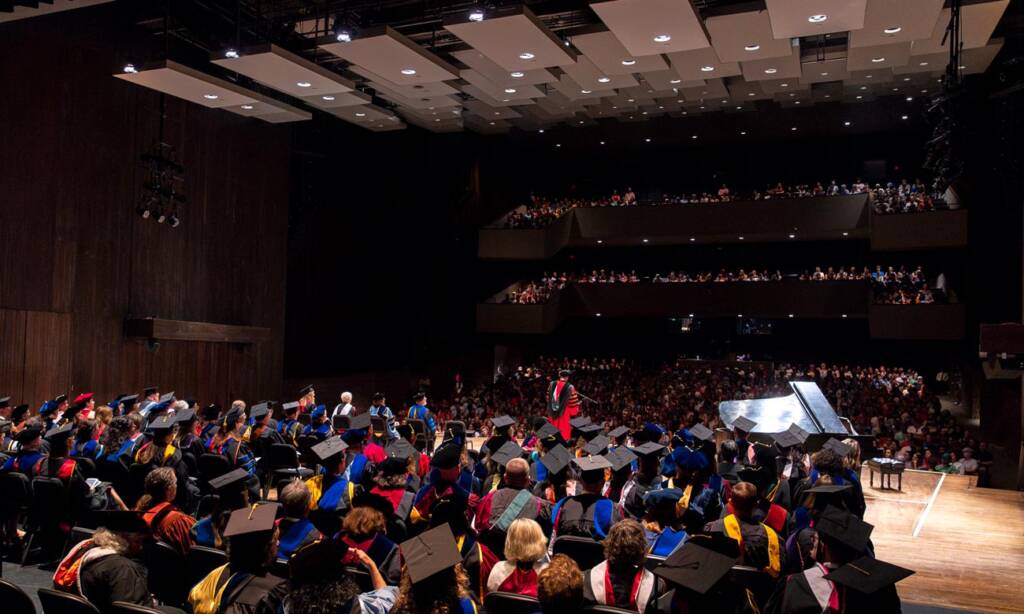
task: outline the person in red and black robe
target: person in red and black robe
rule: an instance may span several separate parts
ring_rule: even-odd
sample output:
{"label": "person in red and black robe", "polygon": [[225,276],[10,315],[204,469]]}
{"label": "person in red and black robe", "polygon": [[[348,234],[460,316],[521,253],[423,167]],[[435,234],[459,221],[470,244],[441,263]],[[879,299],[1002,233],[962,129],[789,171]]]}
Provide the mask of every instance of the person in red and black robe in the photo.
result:
{"label": "person in red and black robe", "polygon": [[551,423],[558,428],[564,440],[570,440],[571,430],[570,420],[579,413],[580,403],[578,395],[573,385],[569,383],[570,370],[559,370],[559,377],[549,385],[547,396],[548,410],[549,414],[548,418]]}

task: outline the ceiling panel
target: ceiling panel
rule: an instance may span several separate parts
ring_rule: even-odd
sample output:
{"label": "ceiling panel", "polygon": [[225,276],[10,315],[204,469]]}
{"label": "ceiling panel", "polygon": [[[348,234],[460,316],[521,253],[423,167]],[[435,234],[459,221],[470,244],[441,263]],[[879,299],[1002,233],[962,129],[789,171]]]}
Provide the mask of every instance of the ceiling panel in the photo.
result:
{"label": "ceiling panel", "polygon": [[[990,2],[984,2],[972,4],[965,4],[961,9],[961,21],[963,48],[967,49],[985,46],[988,42],[1008,5],[1010,0],[997,0]],[[948,55],[949,47],[942,44],[946,28],[950,20],[951,13],[949,9],[943,9],[929,37],[924,39],[914,41],[912,48],[912,55],[927,55],[945,51]]]}
{"label": "ceiling panel", "polygon": [[554,34],[550,32],[528,8],[520,5],[512,14],[488,18],[476,23],[467,19],[446,20],[444,27],[506,71],[518,71],[567,65],[575,61],[573,55]]}
{"label": "ceiling panel", "polygon": [[363,32],[349,42],[336,42],[320,45],[321,48],[343,59],[380,75],[388,81],[396,84],[409,86],[455,79],[459,76],[457,69],[390,27],[386,26],[382,28],[373,28]]}
{"label": "ceiling panel", "polygon": [[911,56],[911,42],[900,43],[878,46],[849,48],[847,62],[847,71],[869,71],[874,69],[898,67],[907,65]]}
{"label": "ceiling panel", "polygon": [[[452,56],[470,68],[481,74],[496,85],[502,87],[516,87],[520,85],[535,85],[554,82],[558,80],[551,72],[544,68],[519,71],[506,71],[481,53],[473,49],[452,52]],[[513,73],[520,76],[512,77]]]}
{"label": "ceiling panel", "polygon": [[174,62],[168,60],[145,66],[136,72],[124,72],[113,75],[117,78],[211,108],[232,107],[258,102],[256,93],[229,82]]}
{"label": "ceiling panel", "polygon": [[850,77],[847,68],[847,62],[845,58],[836,59],[817,61],[806,61],[801,66],[800,82],[803,84],[810,84],[844,80]]}
{"label": "ceiling panel", "polygon": [[580,56],[574,65],[561,67],[563,71],[571,77],[582,89],[594,91],[603,91],[636,86],[640,83],[630,74],[607,75],[585,56]]}
{"label": "ceiling panel", "polygon": [[223,108],[223,109],[242,116],[251,117],[272,123],[285,123],[309,120],[313,116],[309,112],[254,92],[251,95],[254,101],[247,103]]}
{"label": "ceiling panel", "polygon": [[706,21],[706,26],[711,38],[711,43],[721,61],[728,62],[738,62],[786,57],[791,53],[790,40],[786,38],[774,39],[769,13],[765,10],[756,11],[709,17]]}
{"label": "ceiling panel", "polygon": [[356,88],[354,83],[318,65],[275,45],[262,45],[235,51],[239,57],[228,57],[222,52],[211,58],[212,62],[232,71],[242,74],[269,87],[296,97],[350,92]]}
{"label": "ceiling panel", "polygon": [[465,107],[469,112],[489,121],[519,118],[521,114],[511,107],[492,107],[482,102],[474,100],[470,100],[465,103]]}
{"label": "ceiling panel", "polygon": [[406,97],[455,95],[459,93],[458,89],[445,82],[417,83],[409,85],[399,84],[385,78],[381,75],[362,67],[353,65],[348,69],[371,82],[384,85]]}
{"label": "ceiling panel", "polygon": [[759,82],[764,92],[769,95],[774,96],[779,93],[786,94],[790,92],[805,90],[809,90],[811,86],[799,83],[799,79],[781,79],[777,80],[767,80]]}
{"label": "ceiling panel", "polygon": [[708,80],[740,75],[741,71],[739,63],[735,62],[724,63],[720,61],[713,48],[709,46],[704,48],[669,54],[669,59],[672,67],[683,80]]}
{"label": "ceiling panel", "polygon": [[684,87],[695,87],[704,85],[705,81],[693,82],[684,82],[675,70],[667,69],[658,71],[643,73],[643,79],[647,83],[656,91],[663,91],[675,89],[680,89]]}
{"label": "ceiling panel", "polygon": [[531,99],[519,100],[513,100],[505,98],[497,99],[490,94],[471,84],[462,85],[462,91],[466,94],[484,102],[491,106],[517,106],[533,104],[535,102]]}
{"label": "ceiling panel", "polygon": [[850,32],[849,47],[875,46],[905,42],[929,38],[937,22],[945,0],[867,0],[864,28]]}
{"label": "ceiling panel", "polygon": [[729,95],[729,97],[735,101],[753,101],[770,97],[764,91],[758,82],[749,82],[742,79],[731,79],[726,84]]}
{"label": "ceiling panel", "polygon": [[843,83],[850,85],[871,85],[891,82],[893,78],[893,73],[892,69],[885,68],[883,69],[873,69],[865,71],[850,71],[849,76]]}
{"label": "ceiling panel", "polygon": [[[698,12],[690,0],[613,0],[604,2],[594,2],[590,6],[631,55],[636,57],[693,50],[710,46],[708,38]],[[669,37],[668,41],[660,42],[655,37]]]}
{"label": "ceiling panel", "polygon": [[743,77],[749,81],[756,81],[789,78],[797,78],[801,76],[800,46],[795,40],[790,49],[790,54],[784,57],[780,57],[742,62],[741,66]]}
{"label": "ceiling panel", "polygon": [[490,135],[507,133],[512,128],[512,124],[508,122],[500,120],[484,120],[474,115],[470,115],[464,119],[464,127],[480,134]]}
{"label": "ceiling panel", "polygon": [[571,40],[573,45],[579,50],[607,75],[623,75],[640,72],[647,72],[664,70],[668,69],[668,65],[660,55],[632,56],[612,32],[608,31],[574,36]]}
{"label": "ceiling panel", "polygon": [[558,82],[552,86],[570,100],[574,100],[596,99],[613,94],[614,90],[597,91],[587,90],[578,84],[570,77],[566,74],[563,74]]}
{"label": "ceiling panel", "polygon": [[53,0],[50,3],[45,0],[41,0],[36,7],[14,5],[10,12],[4,13],[0,12],[0,23],[50,14],[56,12],[64,11],[112,2],[114,0]]}
{"label": "ceiling panel", "polygon": [[526,84],[504,87],[495,84],[476,71],[471,69],[460,71],[461,79],[485,92],[491,99],[514,103],[518,101],[538,98],[544,95],[542,91],[535,86]]}
{"label": "ceiling panel", "polygon": [[864,23],[867,0],[765,0],[771,23],[774,37],[779,39],[810,36],[861,29]]}
{"label": "ceiling panel", "polygon": [[329,109],[341,107],[361,105],[370,103],[373,99],[369,95],[359,91],[348,92],[304,97],[300,99],[312,106],[324,109]]}
{"label": "ceiling panel", "polygon": [[708,79],[704,86],[689,88],[682,88],[681,92],[686,100],[691,101],[695,101],[709,99],[719,99],[724,97],[728,97],[729,94],[723,79]]}
{"label": "ceiling panel", "polygon": [[375,122],[394,122],[399,119],[391,112],[381,107],[374,105],[361,105],[363,106],[345,107],[341,107],[329,110],[328,112],[335,116],[350,122],[364,127],[368,127]]}

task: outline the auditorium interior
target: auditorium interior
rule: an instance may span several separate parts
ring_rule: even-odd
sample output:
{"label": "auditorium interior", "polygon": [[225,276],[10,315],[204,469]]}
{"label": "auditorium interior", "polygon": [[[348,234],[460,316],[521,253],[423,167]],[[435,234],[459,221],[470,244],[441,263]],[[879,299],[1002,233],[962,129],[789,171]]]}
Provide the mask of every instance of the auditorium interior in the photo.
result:
{"label": "auditorium interior", "polygon": [[0,594],[11,614],[566,612],[978,613],[1024,611],[1024,198],[1024,3],[1010,0],[0,0]]}

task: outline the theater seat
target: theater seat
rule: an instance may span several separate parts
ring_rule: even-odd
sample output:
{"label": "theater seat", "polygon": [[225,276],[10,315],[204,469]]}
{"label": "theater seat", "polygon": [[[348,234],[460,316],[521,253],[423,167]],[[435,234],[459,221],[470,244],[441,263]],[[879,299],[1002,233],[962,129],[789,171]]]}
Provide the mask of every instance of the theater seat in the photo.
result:
{"label": "theater seat", "polygon": [[487,594],[484,599],[484,609],[490,614],[532,614],[540,611],[540,605],[537,599],[524,595],[513,593],[500,591],[496,591]]}
{"label": "theater seat", "polygon": [[590,538],[574,536],[559,536],[554,540],[553,549],[553,554],[564,554],[572,558],[583,571],[590,569],[604,560],[603,548],[600,542]]}
{"label": "theater seat", "polygon": [[37,593],[44,614],[101,614],[95,606],[85,599],[76,595],[45,588],[38,588]]}
{"label": "theater seat", "polygon": [[12,614],[36,614],[35,607],[30,597],[19,587],[5,580],[0,579],[0,601],[3,605],[3,610]]}
{"label": "theater seat", "polygon": [[194,586],[208,575],[212,571],[218,567],[227,564],[228,560],[225,552],[214,548],[199,546],[193,546],[189,551],[186,557],[186,566],[185,570],[188,575],[188,580],[187,582],[190,587]]}
{"label": "theater seat", "polygon": [[185,566],[185,557],[167,543],[156,541],[146,546],[146,563],[148,570],[148,581],[150,591],[158,601],[166,605],[179,606],[185,603],[192,585],[188,584],[185,575],[180,572]]}

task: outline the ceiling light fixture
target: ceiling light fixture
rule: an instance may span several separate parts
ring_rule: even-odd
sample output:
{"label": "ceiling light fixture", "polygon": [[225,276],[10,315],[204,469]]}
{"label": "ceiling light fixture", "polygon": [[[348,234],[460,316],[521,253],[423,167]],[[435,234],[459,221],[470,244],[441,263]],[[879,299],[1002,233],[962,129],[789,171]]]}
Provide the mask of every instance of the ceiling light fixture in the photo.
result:
{"label": "ceiling light fixture", "polygon": [[352,38],[351,36],[351,32],[343,29],[338,32],[336,36],[336,41],[346,43],[351,42]]}
{"label": "ceiling light fixture", "polygon": [[650,241],[646,238],[645,238],[641,241],[644,243],[648,243]]}
{"label": "ceiling light fixture", "polygon": [[797,127],[793,126],[795,127],[791,127],[791,131],[796,131],[797,129]]}
{"label": "ceiling light fixture", "polygon": [[530,52],[524,52],[520,54],[519,53],[519,58],[523,60],[531,60],[535,58],[534,54]]}
{"label": "ceiling light fixture", "polygon": [[645,138],[645,142],[650,143],[651,141],[651,139],[649,138]]}
{"label": "ceiling light fixture", "polygon": [[692,134],[691,139],[695,140],[699,137],[697,135],[693,135]]}
{"label": "ceiling light fixture", "polygon": [[791,233],[787,236],[791,239],[795,239],[796,235]]}
{"label": "ceiling light fixture", "polygon": [[482,9],[473,9],[468,16],[469,20],[473,22],[480,22],[484,20],[484,13]]}
{"label": "ceiling light fixture", "polygon": [[856,98],[858,100],[862,99],[864,97],[861,95],[857,95]]}
{"label": "ceiling light fixture", "polygon": [[582,91],[581,89],[581,94],[589,94],[593,92],[590,90],[583,89]]}
{"label": "ceiling light fixture", "polygon": [[203,98],[210,100],[215,100],[219,98],[219,96],[215,94],[204,94]]}
{"label": "ceiling light fixture", "polygon": [[879,63],[884,62],[886,58],[882,56],[878,56],[880,57],[875,57],[871,59],[872,64],[873,63]]}
{"label": "ceiling light fixture", "polygon": [[823,76],[828,76],[829,73],[827,72],[821,72],[820,75]]}
{"label": "ceiling light fixture", "polygon": [[883,30],[883,33],[890,36],[898,33],[902,30],[902,26],[891,26],[893,27],[888,27]]}
{"label": "ceiling light fixture", "polygon": [[672,79],[671,81],[670,79],[670,84],[674,84],[673,85],[682,83],[680,79]]}
{"label": "ceiling light fixture", "polygon": [[764,71],[765,74],[775,74],[778,72],[776,68],[769,67],[771,68],[766,68]]}
{"label": "ceiling light fixture", "polygon": [[666,34],[660,34],[653,38],[654,42],[659,43],[666,43],[671,40],[671,36]]}
{"label": "ceiling light fixture", "polygon": [[924,66],[928,66],[930,64],[926,61],[923,61],[919,63],[919,66],[924,67]]}
{"label": "ceiling light fixture", "polygon": [[696,241],[695,237],[690,237],[689,241],[691,242],[695,242]]}
{"label": "ceiling light fixture", "polygon": [[823,14],[816,14],[808,17],[808,22],[813,23],[821,23],[827,20],[827,15]]}
{"label": "ceiling light fixture", "polygon": [[597,78],[598,83],[606,83],[610,82],[611,78],[604,76]]}
{"label": "ceiling light fixture", "polygon": [[133,64],[129,63],[124,66],[123,71],[125,73],[133,74],[138,72],[136,68]]}
{"label": "ceiling light fixture", "polygon": [[908,115],[902,115],[901,118],[902,120],[906,120],[908,119]]}
{"label": "ceiling light fixture", "polygon": [[714,66],[706,65],[699,68],[703,72],[711,72],[715,70]]}
{"label": "ceiling light fixture", "polygon": [[904,99],[908,102],[911,102],[913,99],[913,97],[909,96],[908,96]]}
{"label": "ceiling light fixture", "polygon": [[508,94],[512,94],[516,93],[517,90],[514,88],[505,88],[504,92]]}
{"label": "ceiling light fixture", "polygon": [[514,71],[516,72],[511,72],[510,75],[513,78],[522,78],[526,75],[524,73],[519,71]]}
{"label": "ceiling light fixture", "polygon": [[234,59],[238,58],[239,54],[237,50],[233,49],[229,49],[224,54],[225,58]]}
{"label": "ceiling light fixture", "polygon": [[780,87],[787,87],[790,85],[787,83],[784,83],[780,84]]}
{"label": "ceiling light fixture", "polygon": [[363,112],[356,112],[355,115],[357,117],[364,117],[367,115]]}
{"label": "ceiling light fixture", "polygon": [[245,104],[240,106],[240,108],[244,110],[251,110],[254,108],[253,105],[249,104]]}
{"label": "ceiling light fixture", "polygon": [[634,59],[630,58],[629,59],[625,59],[621,61],[622,65],[627,66],[632,66],[636,64],[638,62]]}
{"label": "ceiling light fixture", "polygon": [[601,145],[605,145],[605,141],[600,141],[599,144]]}
{"label": "ceiling light fixture", "polygon": [[408,76],[411,76],[416,74],[416,70],[411,68],[405,68],[400,70],[401,74]]}
{"label": "ceiling light fixture", "polygon": [[545,132],[544,129],[538,129],[538,133],[544,134],[543,133]]}
{"label": "ceiling light fixture", "polygon": [[745,131],[741,131],[740,134],[742,136],[744,136],[748,133]]}
{"label": "ceiling light fixture", "polygon": [[850,126],[851,124],[851,122],[849,121],[845,121],[844,124],[844,126]]}
{"label": "ceiling light fixture", "polygon": [[760,45],[755,43],[745,45],[744,50],[748,52],[755,52],[759,50],[760,49]]}

